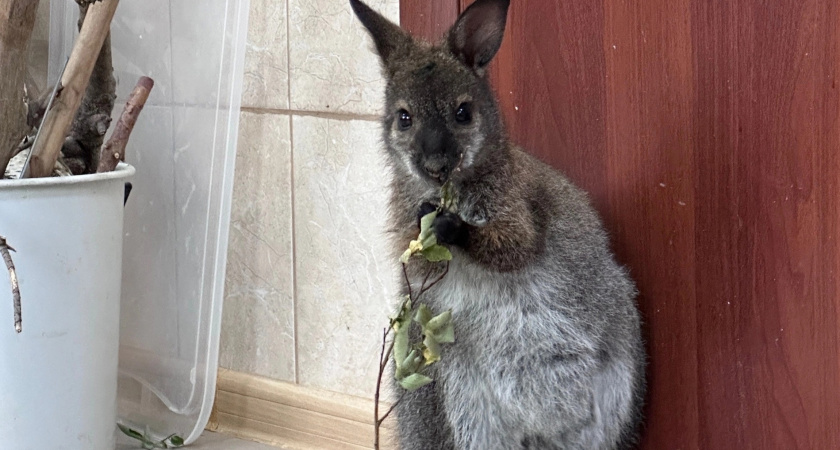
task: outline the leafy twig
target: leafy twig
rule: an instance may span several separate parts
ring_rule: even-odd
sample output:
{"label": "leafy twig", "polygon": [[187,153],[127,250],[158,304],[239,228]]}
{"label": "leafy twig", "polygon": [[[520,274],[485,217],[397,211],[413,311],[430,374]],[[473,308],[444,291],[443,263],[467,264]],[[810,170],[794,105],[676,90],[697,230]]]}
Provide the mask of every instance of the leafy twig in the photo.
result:
{"label": "leafy twig", "polygon": [[155,440],[146,433],[142,433],[121,424],[117,424],[118,428],[126,435],[141,442],[141,445],[144,450],[177,448],[184,446],[184,440],[178,435],[174,433],[161,440]]}
{"label": "leafy twig", "polygon": [[[418,302],[422,295],[439,283],[448,274],[452,255],[448,248],[438,244],[434,226],[435,217],[444,210],[455,210],[457,206],[452,181],[448,180],[441,188],[441,200],[439,208],[420,219],[420,232],[417,239],[411,241],[407,249],[400,258],[403,275],[408,294],[400,307],[397,316],[391,319],[389,328],[383,331],[379,370],[375,395],[374,418],[374,449],[380,450],[380,428],[385,419],[393,412],[406,395],[404,392],[382,417],[379,416],[379,406],[380,392],[383,374],[392,355],[395,366],[395,377],[405,391],[412,391],[420,388],[432,382],[432,378],[422,373],[425,368],[441,359],[440,344],[455,342],[451,310],[435,316],[427,306]],[[435,265],[430,266],[422,281],[418,291],[414,291],[408,273],[408,263],[414,256],[422,256],[425,261],[431,263],[447,262],[444,269],[431,283],[427,284],[435,269]],[[409,329],[413,323],[419,324],[422,332],[422,342],[411,344],[409,340]],[[388,333],[394,333],[394,337],[388,346]],[[455,170],[460,171],[460,160]]]}
{"label": "leafy twig", "polygon": [[15,252],[16,250],[8,244],[4,236],[0,236],[0,251],[9,273],[11,287],[14,305],[14,323],[16,333],[22,333],[21,300],[18,281],[15,267],[9,251]]}
{"label": "leafy twig", "polygon": [[[405,397],[405,392],[394,402],[382,416],[379,415],[379,403],[383,375],[392,355],[397,366],[395,375],[404,389],[411,391],[430,383],[432,379],[421,373],[421,369],[432,364],[440,359],[439,343],[449,343],[454,341],[450,310],[436,317],[431,317],[431,312],[423,303],[413,308],[422,295],[442,280],[449,271],[449,261],[447,260],[443,273],[427,285],[427,282],[431,275],[433,268],[428,271],[416,295],[410,290],[410,280],[407,273],[407,264],[403,262],[403,274],[410,293],[401,306],[399,315],[391,321],[391,327],[383,330],[382,343],[380,354],[380,363],[375,394],[374,417],[374,448],[378,450],[380,446],[380,429],[382,424]],[[412,346],[408,342],[408,329],[412,322],[419,323],[423,331],[423,342]],[[395,351],[396,339],[402,339],[400,351]],[[388,335],[393,332],[395,337],[388,343]],[[408,347],[417,347],[412,350],[408,354]]]}

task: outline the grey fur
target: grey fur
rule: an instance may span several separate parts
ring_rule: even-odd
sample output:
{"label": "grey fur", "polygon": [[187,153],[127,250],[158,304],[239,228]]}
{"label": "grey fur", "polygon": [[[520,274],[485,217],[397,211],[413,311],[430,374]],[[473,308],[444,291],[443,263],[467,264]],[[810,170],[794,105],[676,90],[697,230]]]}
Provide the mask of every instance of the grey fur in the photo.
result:
{"label": "grey fur", "polygon": [[[454,225],[468,232],[468,243],[454,249],[449,274],[422,299],[435,311],[453,310],[457,342],[444,348],[442,361],[432,366],[435,383],[408,395],[397,409],[401,450],[614,449],[632,447],[641,418],[645,360],[634,284],[610,252],[607,234],[585,194],[559,173],[509,143],[484,70],[502,41],[508,0],[479,0],[465,11],[439,46],[417,41],[359,1],[350,3],[376,43],[387,79],[384,136],[392,176],[390,213],[396,257],[417,233],[417,215],[422,203],[437,202],[441,180],[429,175],[441,168],[455,185],[459,205]],[[418,288],[430,266],[414,260],[408,268],[412,286]],[[452,118],[461,104],[471,105],[472,119],[460,124]],[[411,114],[410,127],[400,127],[400,110]],[[454,169],[463,154],[460,170]]]}

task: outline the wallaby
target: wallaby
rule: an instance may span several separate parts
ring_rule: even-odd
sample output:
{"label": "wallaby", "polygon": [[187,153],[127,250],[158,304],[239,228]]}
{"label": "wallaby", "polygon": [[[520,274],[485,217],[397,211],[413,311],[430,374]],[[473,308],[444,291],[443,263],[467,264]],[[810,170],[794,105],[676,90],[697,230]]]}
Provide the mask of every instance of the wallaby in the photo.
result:
{"label": "wallaby", "polygon": [[[441,43],[434,45],[417,40],[360,1],[350,0],[351,6],[372,37],[386,77],[384,140],[391,172],[390,216],[397,256],[418,233],[418,218],[435,209],[443,182],[452,181],[457,208],[437,215],[433,225],[438,241],[450,246],[453,254],[446,277],[426,293],[422,301],[437,312],[452,309],[456,342],[443,348],[443,360],[430,367],[434,383],[408,394],[396,408],[400,450],[616,449],[634,446],[643,403],[645,358],[633,282],[611,253],[607,234],[586,195],[562,175],[509,142],[486,72],[503,39],[509,0],[477,0],[463,12]],[[428,270],[428,262],[412,261],[407,274],[411,284],[419,286]]]}

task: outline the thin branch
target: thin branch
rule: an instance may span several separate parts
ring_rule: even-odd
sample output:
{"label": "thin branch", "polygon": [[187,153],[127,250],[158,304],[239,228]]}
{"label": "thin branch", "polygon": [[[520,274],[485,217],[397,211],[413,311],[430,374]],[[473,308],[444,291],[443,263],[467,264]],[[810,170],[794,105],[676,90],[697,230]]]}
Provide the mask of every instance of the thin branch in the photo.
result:
{"label": "thin branch", "polygon": [[385,345],[388,332],[388,328],[383,329],[382,346],[382,350],[380,354],[380,367],[382,366],[384,353]]}
{"label": "thin branch", "polygon": [[400,397],[389,409],[383,416],[379,421],[378,424],[381,425],[384,421],[396,408],[399,404],[405,397],[405,393],[403,393]]}
{"label": "thin branch", "polygon": [[409,293],[409,299],[413,300],[413,296],[411,284],[410,280],[407,273],[407,265],[406,263],[402,263],[402,269],[405,280]]}
{"label": "thin branch", "polygon": [[380,438],[380,433],[379,404],[382,379],[387,362],[394,345],[393,340],[387,352],[385,351],[387,334],[389,333],[387,328],[383,330],[382,345],[380,355],[380,364],[375,394],[374,418],[375,420],[375,437],[374,448],[377,450],[380,448],[379,442]]}
{"label": "thin branch", "polygon": [[434,270],[434,266],[432,265],[427,272],[421,285],[421,290],[420,288],[421,294],[425,288],[427,282],[429,278]]}
{"label": "thin branch", "polygon": [[14,305],[14,317],[15,329],[17,333],[22,333],[21,300],[18,281],[14,264],[11,257],[10,251],[14,252],[16,250],[8,244],[5,237],[0,236],[0,254],[2,254],[3,259],[9,272],[11,286]]}
{"label": "thin branch", "polygon": [[441,281],[448,273],[450,266],[450,265],[449,261],[447,261],[445,269],[442,274],[438,277],[431,283],[423,288],[418,295],[418,299],[424,293],[433,287]]}

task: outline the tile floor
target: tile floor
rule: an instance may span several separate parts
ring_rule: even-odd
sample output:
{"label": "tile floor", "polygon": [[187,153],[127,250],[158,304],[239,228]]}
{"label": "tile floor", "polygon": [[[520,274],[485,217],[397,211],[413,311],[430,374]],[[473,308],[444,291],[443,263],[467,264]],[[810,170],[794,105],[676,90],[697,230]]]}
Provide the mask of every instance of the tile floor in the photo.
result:
{"label": "tile floor", "polygon": [[[195,443],[185,448],[191,450],[275,450],[278,448],[267,445],[243,440],[224,434],[206,431]],[[142,448],[129,438],[118,438],[118,442],[115,450],[138,450]]]}

